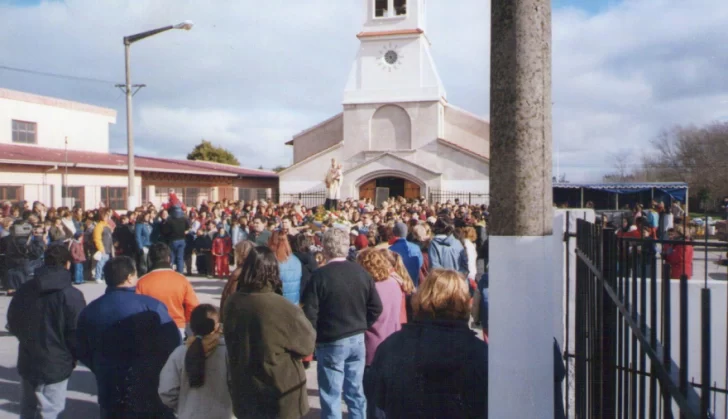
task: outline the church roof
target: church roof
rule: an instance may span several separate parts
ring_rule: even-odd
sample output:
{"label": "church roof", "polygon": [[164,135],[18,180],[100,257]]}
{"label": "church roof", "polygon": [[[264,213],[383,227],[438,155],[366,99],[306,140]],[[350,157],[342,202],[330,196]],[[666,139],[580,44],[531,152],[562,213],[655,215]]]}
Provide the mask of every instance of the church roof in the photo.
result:
{"label": "church roof", "polygon": [[482,160],[488,161],[491,160],[487,156],[480,154],[461,146],[446,140],[442,138],[438,138],[438,142],[444,145],[454,149],[461,152],[465,153]]}

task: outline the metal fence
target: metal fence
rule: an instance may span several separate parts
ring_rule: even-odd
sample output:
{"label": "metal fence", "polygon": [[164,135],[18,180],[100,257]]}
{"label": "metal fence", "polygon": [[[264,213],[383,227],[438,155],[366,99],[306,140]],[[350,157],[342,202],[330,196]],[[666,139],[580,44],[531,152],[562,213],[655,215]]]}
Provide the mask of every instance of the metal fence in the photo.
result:
{"label": "metal fence", "polygon": [[429,201],[431,204],[442,203],[449,201],[454,202],[457,200],[462,204],[475,205],[485,205],[489,204],[489,194],[484,193],[459,192],[455,191],[429,190]]}
{"label": "metal fence", "polygon": [[[727,386],[720,387],[712,377],[715,371],[721,375],[727,372],[711,369],[716,360],[723,362],[728,353],[711,353],[712,339],[728,335],[725,330],[716,332],[715,326],[725,327],[728,316],[712,326],[711,305],[711,289],[708,285],[708,250],[719,249],[725,253],[728,244],[720,242],[699,243],[682,241],[618,238],[615,231],[578,219],[576,234],[567,231],[565,239],[576,238],[576,265],[574,325],[570,324],[567,310],[567,330],[573,326],[574,353],[569,353],[568,332],[565,357],[574,361],[574,394],[573,418],[674,418],[673,412],[678,412],[681,418],[711,418],[717,410],[723,409],[721,418],[728,414]],[[671,280],[671,265],[661,260],[660,253],[681,252],[683,262],[689,258],[688,248],[705,245],[705,277],[691,281],[691,288],[699,292],[699,314],[697,321],[689,322],[689,302],[688,277],[683,273],[678,280]],[[690,372],[691,359],[700,366],[698,383]],[[568,396],[566,402],[567,418],[571,409]],[[673,344],[675,330],[677,335],[677,345]],[[695,335],[689,345],[690,332]],[[677,288],[677,297],[670,294]],[[567,285],[567,302],[570,291]]]}
{"label": "metal fence", "polygon": [[315,191],[302,193],[288,194],[279,194],[273,197],[274,201],[280,203],[299,203],[308,208],[318,207],[325,204],[327,195],[325,190],[318,191]]}

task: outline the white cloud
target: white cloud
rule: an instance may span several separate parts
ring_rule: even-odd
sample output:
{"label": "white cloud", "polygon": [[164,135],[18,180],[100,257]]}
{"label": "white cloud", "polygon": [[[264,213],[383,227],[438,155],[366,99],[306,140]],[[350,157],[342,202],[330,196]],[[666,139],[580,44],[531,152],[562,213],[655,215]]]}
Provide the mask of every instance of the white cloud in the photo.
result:
{"label": "white cloud", "polygon": [[[123,82],[123,36],[188,19],[197,24],[191,32],[173,31],[132,45],[132,81],[148,85],[134,99],[137,150],[148,154],[184,156],[202,137],[229,148],[248,166],[288,164],[292,154],[283,144],[294,134],[340,111],[343,89],[358,43],[355,36],[363,19],[363,0],[253,1],[134,0],[69,0],[22,8],[0,5],[0,64]],[[649,150],[649,142],[660,130],[675,124],[701,123],[728,118],[728,26],[728,2],[717,0],[679,2],[672,0],[626,0],[591,14],[573,7],[553,11],[554,140],[561,154],[560,165],[571,181],[596,180],[612,167],[608,153],[616,149]],[[458,8],[448,1],[429,1],[427,34],[432,42],[433,54],[452,103],[486,117],[489,109],[489,1],[458,0]],[[69,81],[0,71],[0,86],[113,107],[119,111],[119,121],[112,129],[112,147],[124,151],[125,137],[123,96],[111,85]]]}

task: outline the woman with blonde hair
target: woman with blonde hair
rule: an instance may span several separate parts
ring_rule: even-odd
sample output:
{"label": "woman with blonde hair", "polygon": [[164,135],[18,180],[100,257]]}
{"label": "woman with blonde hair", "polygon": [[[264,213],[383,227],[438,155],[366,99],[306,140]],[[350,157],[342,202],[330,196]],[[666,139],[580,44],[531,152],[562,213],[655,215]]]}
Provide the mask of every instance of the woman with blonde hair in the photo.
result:
{"label": "woman with blonde hair", "polygon": [[[357,262],[371,275],[375,282],[375,288],[380,297],[382,305],[382,311],[376,321],[365,333],[365,345],[366,351],[364,375],[363,379],[365,395],[369,400],[374,395],[369,392],[371,379],[369,368],[374,358],[378,346],[388,337],[401,329],[401,314],[404,302],[404,295],[401,290],[396,273],[394,272],[393,267],[383,251],[368,248],[361,251],[357,257]],[[374,403],[367,403],[367,417],[372,418],[376,417]]]}
{"label": "woman with blonde hair", "polygon": [[391,265],[395,275],[395,279],[398,283],[403,294],[403,303],[400,320],[402,324],[407,323],[412,317],[411,297],[415,291],[415,286],[406,268],[400,255],[387,249],[376,249],[379,251],[385,256]]}
{"label": "woman with blonde hair", "polygon": [[225,304],[226,301],[229,296],[236,292],[238,285],[238,280],[242,273],[242,267],[243,263],[252,249],[254,248],[255,244],[247,240],[243,240],[236,245],[234,249],[235,260],[237,265],[235,270],[230,275],[221,295],[220,304],[221,309],[219,314],[221,323],[223,323],[223,316]]}
{"label": "woman with blonde hair", "polygon": [[414,321],[405,325],[379,345],[370,369],[370,390],[373,395],[369,401],[389,417],[456,417],[487,418],[488,360],[488,345],[477,337],[468,325],[470,313],[470,296],[467,285],[460,274],[452,270],[434,269],[413,297]]}

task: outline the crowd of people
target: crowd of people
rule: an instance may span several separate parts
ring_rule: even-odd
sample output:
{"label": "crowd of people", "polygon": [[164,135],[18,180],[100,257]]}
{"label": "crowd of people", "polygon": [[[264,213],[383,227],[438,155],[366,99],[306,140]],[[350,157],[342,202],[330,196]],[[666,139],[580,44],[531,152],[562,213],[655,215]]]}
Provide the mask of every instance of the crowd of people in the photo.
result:
{"label": "crowd of people", "polygon": [[[351,417],[487,417],[487,275],[478,265],[487,266],[487,207],[448,202],[433,205],[421,200],[392,199],[377,207],[366,201],[345,200],[332,212],[296,204],[275,204],[268,201],[203,203],[199,208],[186,208],[171,190],[169,200],[161,209],[147,205],[122,214],[109,210],[47,209],[40,203],[2,206],[0,240],[5,261],[0,272],[6,288],[15,291],[8,312],[8,330],[19,339],[18,371],[22,379],[22,417],[55,417],[64,409],[67,382],[78,360],[96,375],[101,417],[260,418],[299,418],[309,411],[305,371],[315,358],[322,418],[341,417],[343,397]],[[187,277],[194,274],[225,279],[219,307],[200,303]],[[106,283],[104,295],[86,305],[83,295],[75,285],[90,281]],[[472,319],[484,329],[482,339],[469,327]]]}

